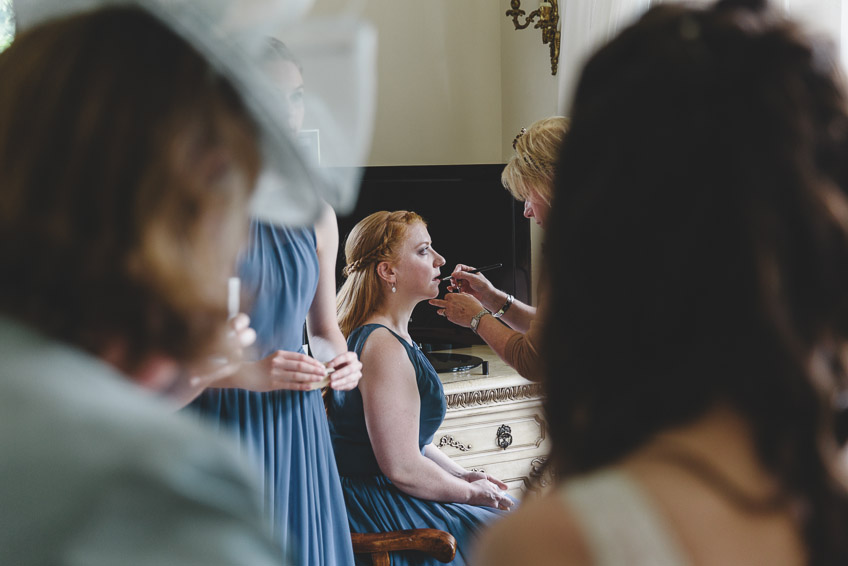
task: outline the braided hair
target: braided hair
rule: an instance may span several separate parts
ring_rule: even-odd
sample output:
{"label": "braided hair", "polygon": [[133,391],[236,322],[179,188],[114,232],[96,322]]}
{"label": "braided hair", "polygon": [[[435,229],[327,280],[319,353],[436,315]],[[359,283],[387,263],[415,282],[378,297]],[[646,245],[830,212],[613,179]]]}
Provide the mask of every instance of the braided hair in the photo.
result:
{"label": "braided hair", "polygon": [[406,235],[409,226],[418,222],[426,224],[417,213],[406,211],[379,211],[368,216],[355,225],[345,240],[345,255],[346,265],[342,271],[346,279],[337,296],[337,311],[340,329],[345,336],[364,322],[382,303],[384,290],[380,279],[376,272],[376,266],[381,262],[395,260],[398,248]]}

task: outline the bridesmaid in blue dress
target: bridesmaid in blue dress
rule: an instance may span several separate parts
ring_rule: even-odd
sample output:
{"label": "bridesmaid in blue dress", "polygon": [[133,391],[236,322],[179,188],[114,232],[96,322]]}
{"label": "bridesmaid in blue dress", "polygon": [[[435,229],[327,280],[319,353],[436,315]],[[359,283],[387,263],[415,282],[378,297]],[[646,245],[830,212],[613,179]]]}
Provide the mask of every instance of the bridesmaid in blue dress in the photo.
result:
{"label": "bridesmaid in blue dress", "polygon": [[[482,472],[467,471],[441,452],[431,441],[445,416],[446,406],[441,381],[426,357],[410,338],[407,324],[415,304],[438,295],[443,257],[433,250],[425,223],[415,212],[376,212],[360,222],[351,232],[345,247],[347,279],[338,297],[340,327],[348,337],[348,346],[360,356],[363,376],[357,389],[331,392],[329,405],[330,429],[352,531],[368,533],[417,528],[437,528],[452,533],[457,540],[458,550],[454,564],[467,564],[471,536],[514,504],[502,482]],[[393,555],[391,564],[437,564],[420,553],[408,552]]]}
{"label": "bridesmaid in blue dress", "polygon": [[[335,370],[329,375],[331,389],[342,390],[355,388],[361,376],[361,366],[355,353],[349,352],[335,316],[335,264],[338,247],[338,231],[335,216],[328,206],[315,228],[287,228],[256,221],[251,222],[250,241],[239,270],[245,297],[249,297],[251,323],[256,332],[257,360],[233,377],[215,383],[215,388],[204,391],[191,406],[218,428],[234,433],[246,456],[264,472],[264,504],[267,516],[280,541],[293,551],[295,563],[304,566],[348,566],[353,563],[352,543],[320,389],[327,374],[326,366]],[[303,81],[299,68],[281,44],[275,46],[279,56],[272,71],[288,99],[292,129],[299,129],[303,118]],[[306,324],[313,358],[302,353],[304,320]]]}

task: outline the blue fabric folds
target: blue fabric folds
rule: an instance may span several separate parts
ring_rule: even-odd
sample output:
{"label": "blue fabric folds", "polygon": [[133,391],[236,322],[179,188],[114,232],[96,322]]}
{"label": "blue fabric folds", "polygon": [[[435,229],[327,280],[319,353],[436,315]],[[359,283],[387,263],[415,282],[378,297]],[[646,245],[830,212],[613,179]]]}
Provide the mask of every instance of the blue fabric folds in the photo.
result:
{"label": "blue fabric folds", "polygon": [[[213,427],[233,436],[243,452],[263,473],[265,511],[276,535],[293,556],[295,563],[304,566],[348,566],[354,562],[343,497],[320,391],[303,392],[283,391],[260,393],[235,389],[212,389],[203,393],[190,407],[198,411]],[[314,231],[310,228],[290,229],[253,221],[251,225],[251,239],[240,268],[244,294],[250,303],[251,326],[257,331],[257,358],[261,359],[277,350],[302,351],[303,325],[317,288],[318,264]]]}
{"label": "blue fabric folds", "polygon": [[[490,521],[505,513],[492,508],[455,503],[442,503],[420,499],[406,494],[398,489],[380,470],[372,450],[365,423],[361,394],[358,388],[348,392],[332,391],[330,406],[330,429],[352,532],[369,533],[418,528],[434,528],[447,531],[457,539],[457,555],[452,565],[463,565],[467,563],[473,536]],[[441,380],[421,350],[393,333],[403,345],[415,370],[421,404],[419,424],[419,449],[431,443],[445,416],[446,406]],[[408,565],[436,565],[440,563],[422,553],[410,552],[392,553],[391,563],[395,566]],[[348,347],[359,355],[371,333],[383,325],[369,324],[355,329],[348,338]],[[368,559],[357,558],[357,564],[369,564]]]}

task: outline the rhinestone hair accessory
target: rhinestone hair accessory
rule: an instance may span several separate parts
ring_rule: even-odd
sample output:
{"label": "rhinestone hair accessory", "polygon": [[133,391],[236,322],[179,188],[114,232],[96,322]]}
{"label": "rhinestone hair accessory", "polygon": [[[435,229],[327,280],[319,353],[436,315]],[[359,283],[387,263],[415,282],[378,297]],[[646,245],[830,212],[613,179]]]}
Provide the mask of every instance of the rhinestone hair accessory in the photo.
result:
{"label": "rhinestone hair accessory", "polygon": [[519,151],[517,148],[517,144],[520,138],[522,138],[527,132],[526,128],[522,127],[518,134],[515,137],[512,144],[514,149],[518,155],[522,158],[524,162],[533,167],[540,170],[546,170],[550,168],[550,165],[544,162],[539,162],[535,160],[526,152]]}
{"label": "rhinestone hair accessory", "polygon": [[512,146],[515,151],[516,149],[517,143],[520,138],[527,132],[526,128],[522,127],[520,131],[515,137],[512,143]]}

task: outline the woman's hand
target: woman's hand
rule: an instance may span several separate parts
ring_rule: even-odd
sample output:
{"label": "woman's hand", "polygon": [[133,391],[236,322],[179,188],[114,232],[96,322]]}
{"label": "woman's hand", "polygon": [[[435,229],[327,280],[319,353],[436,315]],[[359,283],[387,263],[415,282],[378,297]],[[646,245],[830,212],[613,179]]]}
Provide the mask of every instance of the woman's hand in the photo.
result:
{"label": "woman's hand", "polygon": [[481,479],[485,479],[493,483],[503,490],[507,490],[508,486],[503,482],[498,479],[493,477],[489,475],[484,472],[474,471],[468,471],[463,475],[463,479],[470,483]]}
{"label": "woman's hand", "polygon": [[353,389],[357,386],[362,376],[361,370],[362,366],[356,353],[348,351],[341,354],[326,364],[326,367],[331,370],[329,386],[334,390],[345,391]]}
{"label": "woman's hand", "polygon": [[472,490],[468,503],[474,505],[493,507],[493,508],[507,510],[513,506],[513,500],[507,495],[505,490],[506,486],[502,488],[488,479],[479,479],[469,483]]}
{"label": "woman's hand", "polygon": [[484,308],[479,300],[469,294],[463,293],[450,293],[445,295],[444,299],[433,299],[429,300],[429,304],[438,307],[437,315],[444,316],[453,323],[463,327],[470,327],[472,318]]}
{"label": "woman's hand", "polygon": [[451,280],[447,291],[456,292],[462,292],[470,295],[485,305],[489,305],[492,301],[496,301],[496,294],[497,290],[485,276],[479,273],[475,274],[469,272],[476,268],[462,264],[457,264],[451,275]]}
{"label": "woman's hand", "polygon": [[219,358],[210,359],[199,367],[194,367],[189,383],[192,388],[202,389],[212,386],[218,381],[232,376],[241,369],[243,350],[256,341],[256,331],[250,327],[250,319],[245,313],[239,313],[228,322],[229,328],[222,349],[227,353]]}
{"label": "woman's hand", "polygon": [[243,364],[243,368],[231,381],[230,386],[261,392],[266,392],[281,389],[299,391],[306,391],[319,387],[327,377],[327,370],[322,363],[302,353],[279,350],[257,362]]}

